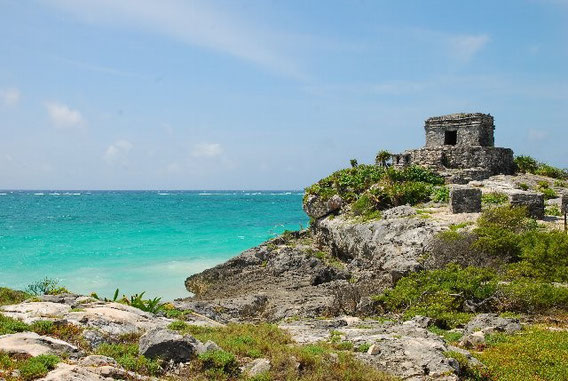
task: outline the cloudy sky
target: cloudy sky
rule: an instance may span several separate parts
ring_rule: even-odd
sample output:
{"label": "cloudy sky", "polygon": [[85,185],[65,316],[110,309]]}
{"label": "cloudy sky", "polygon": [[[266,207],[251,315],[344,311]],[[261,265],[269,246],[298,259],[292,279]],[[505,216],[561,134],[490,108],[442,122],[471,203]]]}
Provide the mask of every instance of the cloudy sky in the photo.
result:
{"label": "cloudy sky", "polygon": [[366,0],[209,0],[205,1],[143,0],[0,0],[0,189],[300,189],[354,159],[370,163],[379,148],[398,151],[423,145],[423,122],[427,117],[455,112],[488,112],[496,117],[496,144],[568,168],[568,0],[392,1]]}

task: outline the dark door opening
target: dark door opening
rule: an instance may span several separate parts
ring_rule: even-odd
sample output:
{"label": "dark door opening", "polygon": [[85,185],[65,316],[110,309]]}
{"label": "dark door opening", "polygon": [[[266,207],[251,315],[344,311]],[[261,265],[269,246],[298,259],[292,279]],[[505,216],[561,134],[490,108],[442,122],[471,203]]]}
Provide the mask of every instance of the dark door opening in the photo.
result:
{"label": "dark door opening", "polygon": [[445,139],[444,144],[447,145],[456,145],[457,143],[457,131],[445,131]]}

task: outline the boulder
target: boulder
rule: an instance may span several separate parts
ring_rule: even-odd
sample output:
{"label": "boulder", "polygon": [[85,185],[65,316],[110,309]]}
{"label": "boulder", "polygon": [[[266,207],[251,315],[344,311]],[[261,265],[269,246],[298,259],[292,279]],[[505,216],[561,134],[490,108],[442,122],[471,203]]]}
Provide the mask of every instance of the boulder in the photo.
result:
{"label": "boulder", "polygon": [[173,361],[174,363],[187,362],[198,353],[199,348],[202,344],[190,335],[182,335],[168,329],[156,328],[145,333],[139,340],[139,353],[149,358],[159,358],[166,361]]}
{"label": "boulder", "polygon": [[488,313],[484,314],[480,314],[474,317],[465,327],[465,333],[468,334],[475,332],[480,331],[486,334],[496,332],[512,333],[521,330],[521,325],[518,319],[514,318],[507,318],[501,317],[496,314]]}
{"label": "boulder", "polygon": [[481,331],[477,331],[468,335],[464,336],[460,342],[461,345],[467,348],[475,348],[477,347],[485,344],[485,334]]}
{"label": "boulder", "polygon": [[34,357],[39,355],[48,354],[63,355],[71,357],[78,357],[80,353],[80,349],[64,341],[46,336],[41,336],[33,332],[19,332],[21,333],[9,334],[0,336],[0,352],[5,352],[11,354],[26,354]]}
{"label": "boulder", "polygon": [[271,365],[269,360],[264,358],[259,358],[254,360],[250,363],[245,366],[244,371],[248,376],[252,378],[264,373],[268,372],[271,368]]}
{"label": "boulder", "polygon": [[342,207],[343,201],[340,196],[336,195],[332,196],[329,200],[324,200],[320,197],[315,195],[309,195],[305,200],[303,206],[304,211],[312,218],[319,219],[328,215],[333,212],[337,211]]}
{"label": "boulder", "polygon": [[49,320],[62,319],[70,312],[71,308],[69,305],[52,302],[25,302],[21,304],[0,306],[0,311],[3,315],[20,320],[28,324],[32,323],[38,320]]}

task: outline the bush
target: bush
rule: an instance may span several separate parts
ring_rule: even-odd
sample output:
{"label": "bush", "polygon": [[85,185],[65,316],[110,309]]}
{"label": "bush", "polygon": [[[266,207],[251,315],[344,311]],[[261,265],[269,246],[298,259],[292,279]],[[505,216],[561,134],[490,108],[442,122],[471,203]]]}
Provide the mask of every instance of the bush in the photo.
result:
{"label": "bush", "polygon": [[97,347],[96,354],[114,358],[121,366],[128,370],[145,375],[153,376],[157,376],[162,373],[162,369],[158,361],[149,359],[143,356],[139,355],[139,349],[137,344],[113,344],[103,343]]}
{"label": "bush", "polygon": [[492,270],[474,267],[463,268],[455,264],[450,264],[442,269],[426,271],[414,273],[400,279],[394,288],[374,298],[381,304],[384,311],[403,312],[406,318],[418,315],[431,316],[439,327],[454,327],[468,320],[469,315],[464,313],[463,307],[465,302],[479,303],[494,295],[497,289],[497,276]]}
{"label": "bush", "polygon": [[521,244],[520,262],[511,266],[513,270],[522,276],[527,276],[553,282],[568,282],[568,235],[561,231],[541,232],[536,231],[523,235]]}
{"label": "bush", "polygon": [[518,234],[534,230],[537,226],[535,221],[528,218],[527,208],[505,206],[490,209],[483,212],[477,223],[477,228],[473,231],[479,238],[471,245],[476,250],[509,260],[517,260],[520,254],[521,249]]}
{"label": "bush", "polygon": [[539,164],[533,157],[521,155],[514,158],[514,162],[516,166],[518,171],[522,173],[535,173],[539,166]]}
{"label": "bush", "polygon": [[209,351],[199,355],[198,357],[201,362],[204,369],[211,375],[217,375],[221,374],[229,376],[236,376],[239,372],[239,365],[237,361],[235,356],[231,353],[221,350],[217,350],[215,351]]}
{"label": "bush", "polygon": [[44,279],[33,283],[27,286],[27,292],[33,295],[56,295],[64,293],[70,293],[66,288],[59,285],[59,280],[49,278],[45,277]]}
{"label": "bush", "polygon": [[495,205],[501,205],[506,204],[509,200],[508,196],[506,194],[499,192],[493,192],[489,193],[486,193],[482,195],[482,203],[486,204]]}
{"label": "bush", "polygon": [[517,156],[514,160],[518,171],[524,173],[530,173],[553,178],[560,179],[568,179],[568,172],[566,169],[562,169],[551,166],[547,164],[541,163],[529,156]]}
{"label": "bush", "polygon": [[0,306],[5,305],[17,304],[22,302],[31,297],[29,293],[22,291],[9,289],[9,288],[0,287]]}
{"label": "bush", "polygon": [[57,364],[60,360],[58,356],[52,355],[40,355],[29,359],[23,362],[19,367],[21,377],[25,380],[32,380],[37,378],[44,377],[50,370],[54,369]]}
{"label": "bush", "polygon": [[537,280],[530,278],[517,278],[509,283],[503,283],[500,287],[500,293],[499,297],[500,301],[499,310],[503,311],[536,312],[543,312],[553,309],[568,309],[568,288],[548,282]]}
{"label": "bush", "polygon": [[9,334],[20,332],[28,331],[30,330],[30,326],[18,320],[0,314],[0,335]]}
{"label": "bush", "polygon": [[449,200],[449,194],[450,192],[448,187],[446,186],[437,186],[432,189],[432,192],[431,197],[432,201],[442,203],[447,203]]}
{"label": "bush", "polygon": [[417,166],[413,166],[402,169],[387,168],[370,165],[358,165],[357,167],[344,169],[338,171],[305,189],[305,198],[309,195],[316,195],[326,200],[337,194],[341,196],[343,200],[350,203],[354,201],[373,185],[383,180],[390,183],[397,182],[419,182],[434,185],[444,185],[444,179],[435,173],[427,169]]}

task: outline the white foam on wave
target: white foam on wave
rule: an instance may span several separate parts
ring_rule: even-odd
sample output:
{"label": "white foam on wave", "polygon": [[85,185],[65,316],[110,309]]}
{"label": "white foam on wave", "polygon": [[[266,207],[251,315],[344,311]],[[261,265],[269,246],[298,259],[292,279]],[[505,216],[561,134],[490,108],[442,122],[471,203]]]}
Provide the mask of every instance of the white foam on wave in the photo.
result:
{"label": "white foam on wave", "polygon": [[38,192],[33,194],[36,196],[42,196],[45,194],[41,192]]}
{"label": "white foam on wave", "polygon": [[53,193],[49,193],[49,195],[55,196],[59,196],[61,194],[57,192],[51,192]]}
{"label": "white foam on wave", "polygon": [[0,196],[4,196],[8,194],[3,192],[1,194],[0,192]]}
{"label": "white foam on wave", "polygon": [[162,196],[166,196],[171,194],[170,193],[160,192],[158,192],[158,195]]}
{"label": "white foam on wave", "polygon": [[208,196],[213,195],[213,193],[203,192],[201,193],[197,194],[200,196]]}

